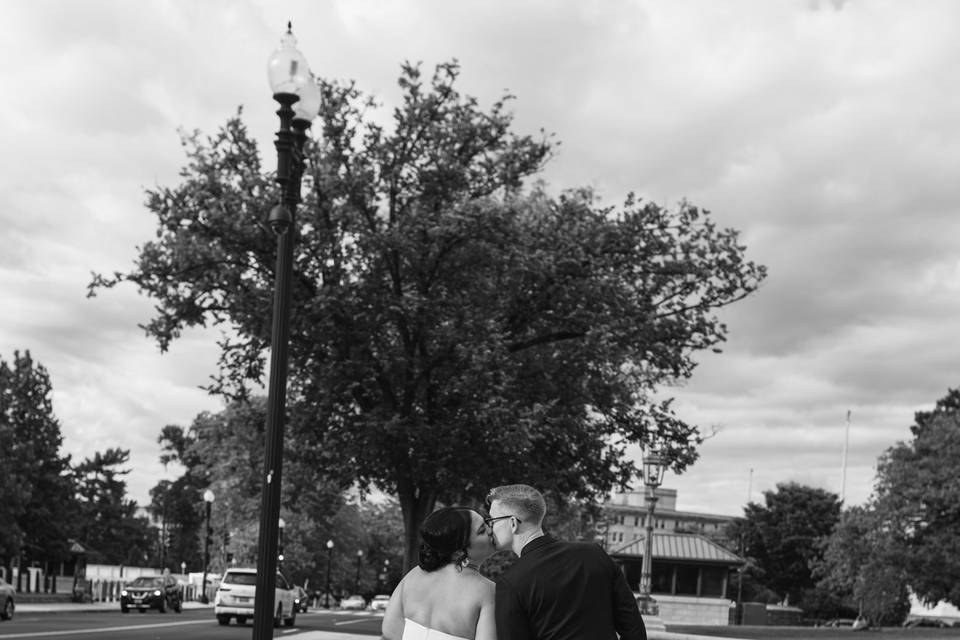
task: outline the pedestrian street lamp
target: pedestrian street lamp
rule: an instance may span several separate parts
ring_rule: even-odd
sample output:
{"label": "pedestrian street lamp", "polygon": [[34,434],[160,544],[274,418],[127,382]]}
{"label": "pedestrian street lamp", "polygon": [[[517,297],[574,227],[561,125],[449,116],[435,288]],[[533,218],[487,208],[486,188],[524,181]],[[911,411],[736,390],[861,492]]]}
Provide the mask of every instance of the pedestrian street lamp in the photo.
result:
{"label": "pedestrian street lamp", "polygon": [[285,522],[283,518],[278,519],[278,567],[283,562],[284,558],[284,536]]}
{"label": "pedestrian street lamp", "polygon": [[354,593],[359,593],[359,587],[361,567],[361,563],[363,554],[363,550],[358,550],[356,556],[356,576]]}
{"label": "pedestrian street lamp", "polygon": [[326,576],[325,608],[330,609],[330,604],[331,571],[332,553],[334,546],[334,542],[331,540],[327,540],[326,545],[328,558]]}
{"label": "pedestrian street lamp", "polygon": [[294,217],[296,206],[300,201],[300,189],[304,166],[303,148],[306,140],[306,131],[319,111],[320,97],[319,89],[304,56],[297,48],[290,23],[280,45],[268,60],[268,77],[274,100],[279,104],[280,129],[276,132],[277,170],[275,180],[280,186],[280,201],[269,211],[268,222],[276,237],[277,247],[271,342],[271,352],[265,437],[264,466],[258,540],[256,591],[264,596],[257,599],[254,614],[253,640],[265,640],[272,638],[278,549],[283,439],[283,417],[285,412],[294,233]]}
{"label": "pedestrian street lamp", "polygon": [[643,471],[643,482],[646,488],[646,498],[648,505],[648,511],[646,519],[646,530],[645,549],[642,561],[642,571],[638,604],[642,615],[658,616],[658,606],[651,595],[652,577],[654,513],[657,500],[656,490],[662,483],[667,464],[667,459],[657,448],[651,448],[648,454],[644,456],[642,461]]}
{"label": "pedestrian street lamp", "polygon": [[208,604],[209,600],[206,591],[207,573],[209,561],[210,546],[212,542],[212,529],[210,525],[212,503],[214,502],[215,495],[210,489],[206,489],[203,495],[203,499],[205,503],[206,517],[204,544],[204,560],[200,601],[204,604]]}

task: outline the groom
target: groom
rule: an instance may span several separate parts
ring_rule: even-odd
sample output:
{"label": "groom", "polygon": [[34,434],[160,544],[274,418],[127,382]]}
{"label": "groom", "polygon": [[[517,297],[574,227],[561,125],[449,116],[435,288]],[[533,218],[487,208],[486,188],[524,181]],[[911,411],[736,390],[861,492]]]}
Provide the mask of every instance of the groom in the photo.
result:
{"label": "groom", "polygon": [[635,598],[622,573],[607,554],[596,544],[558,541],[543,532],[542,525],[546,507],[542,493],[527,485],[517,484],[493,488],[486,497],[489,513],[486,524],[497,550],[512,549],[520,558],[497,579],[495,602],[496,629],[499,640],[612,640],[618,636],[623,640],[646,640],[646,632]]}

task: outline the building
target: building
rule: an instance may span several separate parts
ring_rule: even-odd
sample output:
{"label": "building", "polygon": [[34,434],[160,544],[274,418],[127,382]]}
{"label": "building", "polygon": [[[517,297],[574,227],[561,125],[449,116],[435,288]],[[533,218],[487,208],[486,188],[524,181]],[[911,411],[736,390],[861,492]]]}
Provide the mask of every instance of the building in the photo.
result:
{"label": "building", "polygon": [[[656,493],[658,499],[653,520],[651,591],[660,608],[660,618],[666,623],[728,625],[735,602],[727,598],[730,579],[744,562],[739,556],[709,539],[704,534],[719,532],[735,517],[725,515],[678,511],[676,507],[676,489],[657,488]],[[639,591],[643,557],[646,547],[647,506],[643,492],[615,493],[604,508],[607,523],[604,544],[610,554],[621,566],[632,589]]]}
{"label": "building", "polygon": [[[648,505],[645,500],[645,491],[629,491],[614,494],[604,506],[607,529],[604,543],[608,548],[645,537]],[[734,520],[734,516],[683,511],[676,510],[677,490],[659,487],[656,490],[657,501],[654,516],[654,530],[665,532],[680,532],[706,534],[717,533]]]}

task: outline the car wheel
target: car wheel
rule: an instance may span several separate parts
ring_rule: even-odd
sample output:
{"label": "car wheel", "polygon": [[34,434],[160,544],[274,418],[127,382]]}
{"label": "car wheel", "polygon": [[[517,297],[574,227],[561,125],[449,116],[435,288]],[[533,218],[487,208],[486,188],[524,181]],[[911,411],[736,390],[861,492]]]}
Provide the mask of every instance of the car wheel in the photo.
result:
{"label": "car wheel", "polygon": [[290,617],[284,620],[284,626],[289,627],[293,627],[295,624],[297,612],[296,608],[292,608],[291,611]]}
{"label": "car wheel", "polygon": [[129,612],[129,607],[125,605],[121,605],[121,612],[125,614],[128,614]]}
{"label": "car wheel", "polygon": [[[230,620],[230,616],[228,615],[217,615],[216,617],[219,624],[223,626],[229,625]],[[238,621],[239,623],[239,618]]]}
{"label": "car wheel", "polygon": [[245,624],[247,619],[246,616],[237,616],[236,620],[237,624],[241,625]]}
{"label": "car wheel", "polygon": [[0,612],[0,619],[7,620],[11,620],[14,614],[15,606],[12,598],[8,597],[4,603],[3,609]]}
{"label": "car wheel", "polygon": [[158,609],[159,613],[166,613],[167,606],[167,602],[165,597],[162,597],[158,605]]}

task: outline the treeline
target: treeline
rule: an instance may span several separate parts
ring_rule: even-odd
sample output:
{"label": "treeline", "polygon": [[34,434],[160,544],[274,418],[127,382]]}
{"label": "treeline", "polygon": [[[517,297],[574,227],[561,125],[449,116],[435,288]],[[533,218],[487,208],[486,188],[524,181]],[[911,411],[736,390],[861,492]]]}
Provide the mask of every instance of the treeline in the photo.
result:
{"label": "treeline", "polygon": [[[111,447],[77,463],[62,452],[61,426],[53,411],[51,378],[44,366],[18,350],[10,362],[0,358],[0,562],[8,569],[36,565],[54,571],[58,563],[72,560],[71,544],[78,543],[87,551],[87,562],[202,571],[205,547],[210,554],[209,571],[220,572],[225,564],[254,564],[262,470],[264,398],[255,398],[233,404],[218,414],[200,413],[188,429],[170,425],[160,431],[161,462],[182,464],[184,472],[177,480],[159,482],[150,492],[150,503],[142,507],[127,496],[130,450]],[[329,563],[331,584],[350,591],[357,587],[369,592],[397,580],[402,570],[402,519],[395,501],[385,497],[366,502],[348,487],[331,484],[320,476],[320,467],[292,440],[286,454],[283,501],[285,572],[297,583],[325,581]],[[204,492],[212,490],[210,530],[206,532]],[[335,543],[328,551],[326,541]]]}
{"label": "treeline", "polygon": [[900,624],[910,610],[909,591],[929,605],[944,601],[960,607],[960,557],[955,551],[960,535],[960,484],[956,470],[960,467],[960,391],[952,388],[930,411],[916,412],[910,441],[896,443],[879,458],[873,493],[866,504],[844,508],[837,494],[793,483],[778,484],[775,491],[764,492],[764,504],[748,503],[742,520],[735,521],[725,532],[720,542],[748,559],[742,574],[731,581],[728,597],[745,601],[784,602],[799,606],[809,618],[824,618],[860,614],[876,625]]}
{"label": "treeline", "polygon": [[72,540],[93,551],[87,560],[129,565],[150,562],[156,549],[155,534],[147,518],[137,516],[137,504],[127,497],[124,476],[128,474],[129,450],[111,448],[78,462],[61,452],[62,438],[60,424],[54,414],[51,399],[52,388],[47,369],[33,360],[28,350],[22,355],[18,350],[10,362],[0,358],[0,562],[9,569],[19,562],[21,567],[36,564],[44,567],[70,560]]}

